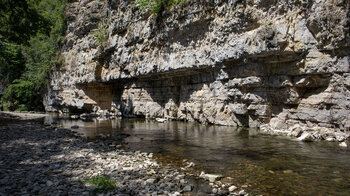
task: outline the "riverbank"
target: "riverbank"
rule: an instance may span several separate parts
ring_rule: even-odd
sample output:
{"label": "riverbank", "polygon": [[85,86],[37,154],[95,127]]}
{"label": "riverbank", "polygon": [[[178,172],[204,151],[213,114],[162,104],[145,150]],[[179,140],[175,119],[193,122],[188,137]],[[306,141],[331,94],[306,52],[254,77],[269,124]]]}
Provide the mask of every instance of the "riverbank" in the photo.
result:
{"label": "riverbank", "polygon": [[43,118],[49,115],[46,113],[40,112],[42,113],[36,112],[20,112],[0,111],[0,118],[3,119],[7,118],[8,119],[26,120],[34,120]]}
{"label": "riverbank", "polygon": [[[350,129],[343,130],[336,128],[328,127],[328,128],[309,125],[303,123],[295,124],[288,124],[279,120],[275,117],[270,123],[264,124],[257,128],[259,134],[263,135],[278,136],[285,136],[292,140],[297,141],[309,142],[318,141],[337,142],[340,147],[348,147],[349,143],[350,133]],[[66,118],[76,120],[89,120],[93,119],[104,120],[110,119],[121,118],[121,116],[117,116],[111,115],[107,113],[100,113],[84,113],[80,115],[71,115],[67,113],[63,115],[59,114],[57,118]],[[164,123],[170,121],[181,121],[180,119],[172,118],[144,118],[147,120],[154,120],[159,123]],[[244,126],[225,126],[228,127],[236,127],[241,128]],[[136,118],[136,116],[129,116],[129,118]],[[191,122],[190,120],[185,122]],[[200,124],[206,124],[205,122]]]}
{"label": "riverbank", "polygon": [[[39,121],[28,118],[15,117],[10,114],[1,114],[0,139],[0,195],[31,195],[35,194],[44,195],[94,195],[104,190],[106,195],[208,195],[233,195],[243,194],[245,193],[229,184],[223,184],[225,188],[210,188],[209,181],[205,181],[185,170],[178,169],[171,166],[162,166],[155,161],[152,153],[126,151],[121,148],[122,139],[126,135],[119,135],[110,139],[90,141],[68,129],[58,128],[53,125],[44,125]],[[112,188],[106,191],[103,187],[94,186],[87,182],[102,177],[113,184]],[[217,187],[218,182],[213,182],[212,186]],[[231,193],[228,191],[231,186]]]}

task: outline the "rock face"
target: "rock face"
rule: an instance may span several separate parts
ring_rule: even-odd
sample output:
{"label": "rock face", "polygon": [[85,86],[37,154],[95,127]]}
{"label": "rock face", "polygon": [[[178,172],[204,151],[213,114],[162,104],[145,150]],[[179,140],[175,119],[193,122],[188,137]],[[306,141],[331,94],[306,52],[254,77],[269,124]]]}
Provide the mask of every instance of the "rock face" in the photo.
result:
{"label": "rock face", "polygon": [[[47,111],[106,113],[127,116],[140,116],[148,118],[168,118],[235,126],[263,127],[266,132],[274,130],[289,134],[294,131],[295,137],[300,136],[295,125],[299,125],[302,129],[319,127],[341,133],[350,128],[350,37],[349,33],[350,19],[350,2],[346,0],[302,0],[296,1],[278,0],[267,0],[189,1],[165,11],[159,16],[142,13],[132,1],[110,0],[96,0],[92,1],[71,1],[67,9],[68,29],[62,56],[64,60],[63,65],[54,69],[45,102]],[[104,41],[99,41],[98,36],[102,34],[108,38]]]}

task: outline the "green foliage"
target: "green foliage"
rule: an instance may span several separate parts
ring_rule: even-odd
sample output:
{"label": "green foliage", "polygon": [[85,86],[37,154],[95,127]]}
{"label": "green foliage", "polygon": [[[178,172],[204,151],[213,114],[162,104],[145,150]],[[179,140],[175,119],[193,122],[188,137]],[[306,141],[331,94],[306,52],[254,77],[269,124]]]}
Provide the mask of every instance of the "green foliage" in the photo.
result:
{"label": "green foliage", "polygon": [[137,0],[136,3],[140,8],[143,12],[150,12],[154,14],[159,14],[163,8],[164,4],[164,0]]}
{"label": "green foliage", "polygon": [[34,107],[40,104],[42,100],[40,98],[38,90],[38,86],[36,86],[33,82],[29,81],[21,80],[15,80],[13,83],[6,88],[4,94],[2,98],[4,100],[2,104],[6,110],[18,110],[25,111],[37,109]]}
{"label": "green foliage", "polygon": [[96,38],[96,40],[101,50],[102,49],[105,47],[105,46],[108,40],[109,35],[108,32],[108,27],[110,24],[110,20],[106,20],[108,21],[101,21],[98,25],[98,29],[92,32],[92,36],[93,34]]}
{"label": "green foliage", "polygon": [[86,182],[96,187],[97,188],[96,191],[97,193],[106,192],[107,192],[116,188],[116,180],[114,180],[104,176],[97,176],[92,178],[86,179]]}
{"label": "green foliage", "polygon": [[20,77],[24,69],[24,65],[25,61],[24,57],[23,57],[21,49],[19,45],[8,43],[2,39],[4,38],[0,36],[0,73],[1,77],[0,82],[4,85],[8,85],[6,84],[11,83],[16,79]]}
{"label": "green foliage", "polygon": [[160,15],[161,12],[166,8],[174,6],[185,2],[187,0],[136,0],[136,2],[135,2],[140,8],[143,12],[151,12],[149,13]]}
{"label": "green foliage", "polygon": [[169,6],[173,6],[185,3],[187,1],[185,0],[168,0],[167,2]]}
{"label": "green foliage", "polygon": [[48,33],[48,28],[49,24],[47,20],[43,16],[39,14],[38,10],[35,7],[38,1],[32,0],[0,0],[0,34],[5,37],[8,41],[13,43],[20,44],[27,43],[31,36],[35,36],[38,31],[44,32]]}
{"label": "green foliage", "polygon": [[[20,0],[17,2],[10,0],[0,0],[1,4],[0,13],[3,16],[0,20],[1,25],[0,30],[0,75],[4,76],[1,81],[6,87],[1,98],[1,103],[6,109],[13,110],[43,110],[43,105],[42,103],[44,91],[49,80],[49,74],[52,66],[58,64],[60,51],[64,39],[64,35],[66,28],[66,22],[64,12],[67,0]],[[16,20],[10,17],[16,15]]]}

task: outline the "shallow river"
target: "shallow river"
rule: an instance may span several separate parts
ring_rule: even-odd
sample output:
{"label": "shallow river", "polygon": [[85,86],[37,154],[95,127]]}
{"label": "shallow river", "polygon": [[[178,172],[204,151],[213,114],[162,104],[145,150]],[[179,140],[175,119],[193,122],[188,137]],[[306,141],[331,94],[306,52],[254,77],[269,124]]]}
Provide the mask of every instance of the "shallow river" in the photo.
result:
{"label": "shallow river", "polygon": [[57,122],[64,127],[69,128],[74,125],[79,125],[77,131],[92,139],[101,134],[108,136],[115,136],[124,133],[132,135],[125,139],[124,149],[137,150],[154,153],[159,161],[176,165],[181,163],[184,158],[195,163],[197,171],[220,174],[226,177],[232,177],[232,182],[237,186],[242,186],[253,195],[350,195],[350,148],[339,148],[338,143],[326,142],[315,142],[309,143],[294,141],[287,138],[270,136],[258,135],[256,129],[239,129],[231,127],[202,125],[197,123],[170,121],[163,123],[147,120],[127,119],[82,121],[82,120],[61,120]]}

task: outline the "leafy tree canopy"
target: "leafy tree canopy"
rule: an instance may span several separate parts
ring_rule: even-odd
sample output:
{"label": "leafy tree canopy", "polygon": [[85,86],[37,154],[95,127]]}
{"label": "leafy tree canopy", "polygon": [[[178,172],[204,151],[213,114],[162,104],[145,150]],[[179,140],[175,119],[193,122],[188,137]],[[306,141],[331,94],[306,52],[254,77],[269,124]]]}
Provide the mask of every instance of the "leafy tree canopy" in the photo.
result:
{"label": "leafy tree canopy", "polygon": [[66,28],[66,23],[64,13],[67,0],[0,0],[0,73],[1,77],[0,82],[6,86],[6,88],[1,97],[1,103],[6,109],[13,110],[43,110],[43,106],[42,101],[45,88],[49,79],[49,74],[51,67],[59,62],[59,53],[63,41]]}

